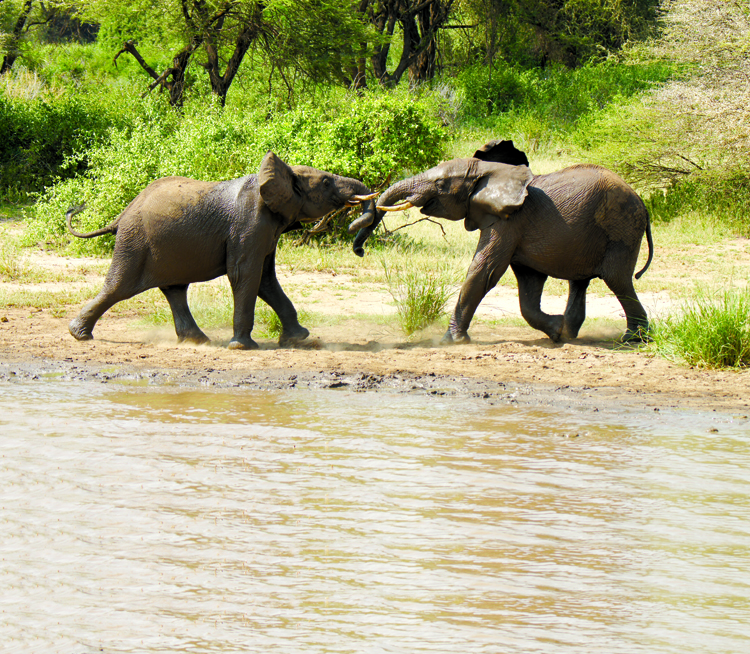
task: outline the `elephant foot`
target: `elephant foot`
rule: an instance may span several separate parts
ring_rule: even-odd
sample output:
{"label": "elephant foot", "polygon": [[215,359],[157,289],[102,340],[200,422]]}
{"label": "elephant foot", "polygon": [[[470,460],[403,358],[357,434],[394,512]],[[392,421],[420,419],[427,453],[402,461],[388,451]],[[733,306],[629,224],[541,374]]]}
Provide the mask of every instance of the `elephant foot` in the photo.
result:
{"label": "elephant foot", "polygon": [[249,337],[243,338],[233,337],[229,343],[227,347],[231,350],[254,350],[259,348],[258,344]]}
{"label": "elephant foot", "polygon": [[69,323],[69,332],[77,341],[87,341],[93,339],[92,331],[84,326],[78,318],[76,318]]}
{"label": "elephant foot", "polygon": [[568,323],[564,323],[561,335],[561,338],[568,340],[572,340],[577,338],[580,330],[580,325],[577,327],[571,327]]}
{"label": "elephant foot", "polygon": [[559,343],[564,333],[564,317],[561,315],[556,315],[551,317],[550,315],[549,326],[543,330],[553,342]]}
{"label": "elephant foot", "polygon": [[201,345],[206,344],[211,342],[207,336],[201,332],[196,334],[182,335],[178,335],[178,343],[187,343],[195,345]]}
{"label": "elephant foot", "polygon": [[282,332],[278,341],[280,347],[292,347],[307,338],[310,334],[309,330],[301,326],[299,326],[293,330],[286,330]]}
{"label": "elephant foot", "polygon": [[440,343],[444,345],[463,344],[467,344],[471,342],[471,338],[469,337],[468,333],[464,332],[452,333],[450,328],[441,339]]}
{"label": "elephant foot", "polygon": [[643,343],[647,343],[653,340],[649,333],[648,326],[640,326],[635,329],[627,328],[620,340],[623,344]]}

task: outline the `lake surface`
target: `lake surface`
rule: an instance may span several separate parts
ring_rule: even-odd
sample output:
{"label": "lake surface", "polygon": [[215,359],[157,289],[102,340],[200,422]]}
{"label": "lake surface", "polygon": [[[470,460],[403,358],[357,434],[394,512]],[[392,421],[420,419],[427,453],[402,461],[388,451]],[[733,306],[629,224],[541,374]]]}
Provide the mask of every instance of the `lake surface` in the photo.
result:
{"label": "lake surface", "polygon": [[423,396],[329,391],[265,392],[194,390],[56,381],[0,382],[0,651],[26,653],[152,652],[395,653],[737,653],[750,651],[750,425],[748,418],[686,413],[572,413]]}

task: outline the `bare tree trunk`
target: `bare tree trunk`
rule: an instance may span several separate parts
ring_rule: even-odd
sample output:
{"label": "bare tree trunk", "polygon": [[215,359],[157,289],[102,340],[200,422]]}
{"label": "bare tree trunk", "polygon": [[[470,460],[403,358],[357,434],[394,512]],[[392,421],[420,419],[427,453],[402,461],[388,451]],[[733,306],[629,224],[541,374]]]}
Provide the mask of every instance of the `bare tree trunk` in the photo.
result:
{"label": "bare tree trunk", "polygon": [[[219,97],[221,106],[225,106],[226,96],[246,53],[253,43],[263,32],[262,13],[265,7],[264,3],[258,3],[255,7],[244,28],[238,35],[235,41],[235,48],[227,64],[223,75],[221,74],[218,48],[213,35],[207,37],[204,42],[208,62],[204,65],[208,73],[211,86],[213,93]],[[216,23],[216,31],[221,31],[225,17],[221,17]]]}
{"label": "bare tree trunk", "polygon": [[371,62],[375,76],[383,85],[390,86],[397,84],[408,69],[412,81],[423,81],[432,78],[436,72],[438,31],[446,25],[455,0],[369,0],[358,5],[358,9],[382,36],[392,39],[397,23],[401,27],[403,38],[401,58],[393,71],[388,73],[387,64],[390,47],[389,41],[377,47],[371,57]]}
{"label": "bare tree trunk", "polygon": [[18,46],[20,41],[20,37],[32,8],[32,0],[26,0],[20,14],[8,39],[8,43],[7,52],[0,67],[0,76],[11,69],[19,54]]}
{"label": "bare tree trunk", "polygon": [[440,12],[442,8],[438,2],[434,2],[419,11],[415,18],[419,25],[419,30],[414,29],[419,39],[419,33],[426,35],[433,34],[427,40],[425,47],[416,57],[415,61],[409,66],[409,75],[412,82],[426,81],[432,79],[436,72],[437,50],[437,30],[432,27],[443,22]]}
{"label": "bare tree trunk", "polygon": [[159,86],[168,90],[170,97],[170,104],[177,107],[182,105],[185,82],[185,71],[192,55],[202,42],[195,36],[188,45],[173,58],[172,67],[168,68],[160,75],[151,67],[145,61],[138,51],[132,40],[126,41],[120,51],[115,55],[114,60],[115,66],[118,57],[126,52],[132,55],[148,75],[155,80],[144,95]]}

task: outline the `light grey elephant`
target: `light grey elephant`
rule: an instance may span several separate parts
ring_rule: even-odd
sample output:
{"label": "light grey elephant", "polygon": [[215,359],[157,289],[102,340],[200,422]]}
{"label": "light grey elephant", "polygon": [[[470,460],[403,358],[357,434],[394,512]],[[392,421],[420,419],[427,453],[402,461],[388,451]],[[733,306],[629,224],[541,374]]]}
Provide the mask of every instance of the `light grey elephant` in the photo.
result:
{"label": "light grey elephant", "polygon": [[188,307],[187,292],[189,284],[208,280],[227,274],[234,297],[233,336],[228,346],[232,349],[253,349],[258,347],[251,337],[256,299],[260,296],[277,314],[283,324],[279,344],[288,345],[305,339],[310,332],[299,324],[296,310],[277,280],[275,268],[276,246],[281,234],[301,227],[303,223],[317,220],[336,209],[363,204],[365,212],[374,216],[374,195],[362,182],[304,166],[290,167],[272,152],[267,152],[257,174],[225,182],[205,182],[182,177],[168,177],[157,180],[144,189],[110,225],[90,233],[79,233],[72,228],[71,219],[81,208],[71,208],[66,215],[68,227],[73,235],[84,239],[107,234],[116,234],[113,258],[103,288],[69,325],[70,333],[78,340],[90,340],[97,321],[113,304],[158,286],[170,303],[178,340],[205,344],[209,339],[197,325]]}
{"label": "light grey elephant", "polygon": [[[636,279],[649,267],[653,256],[653,243],[648,212],[641,198],[617,175],[597,165],[576,165],[548,175],[532,175],[526,156],[509,141],[491,141],[470,158],[450,160],[420,174],[393,184],[380,196],[375,216],[365,215],[350,225],[352,233],[358,230],[353,251],[362,257],[364,243],[387,211],[401,210],[414,206],[427,216],[464,221],[467,231],[481,230],[478,245],[443,342],[469,342],[468,329],[479,303],[510,266],[517,278],[521,313],[531,326],[546,333],[553,341],[576,337],[585,318],[586,289],[593,278],[601,278],[617,297],[626,313],[627,326],[623,341],[647,339],[648,317],[636,294],[632,279],[644,232],[649,246],[648,260]],[[539,305],[547,277],[569,280],[569,295],[564,315],[547,315]]]}

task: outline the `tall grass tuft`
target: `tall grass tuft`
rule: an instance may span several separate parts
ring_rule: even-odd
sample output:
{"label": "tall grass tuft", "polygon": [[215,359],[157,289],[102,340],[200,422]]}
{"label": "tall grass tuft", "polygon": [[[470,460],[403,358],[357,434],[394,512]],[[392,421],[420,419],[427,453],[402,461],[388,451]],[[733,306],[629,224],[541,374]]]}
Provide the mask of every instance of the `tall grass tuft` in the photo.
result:
{"label": "tall grass tuft", "polygon": [[395,266],[388,266],[383,259],[383,266],[388,287],[397,307],[399,323],[404,333],[409,336],[431,325],[444,315],[446,305],[452,293],[453,275],[445,269],[405,269]]}
{"label": "tall grass tuft", "polygon": [[26,276],[28,269],[22,260],[18,246],[14,243],[8,240],[2,240],[0,243],[0,279],[4,279],[8,281],[16,281]]}
{"label": "tall grass tuft", "polygon": [[714,292],[699,287],[692,298],[684,303],[680,314],[655,322],[652,332],[654,347],[659,354],[671,360],[680,360],[692,366],[707,368],[750,368],[750,288],[740,289],[725,289]]}

